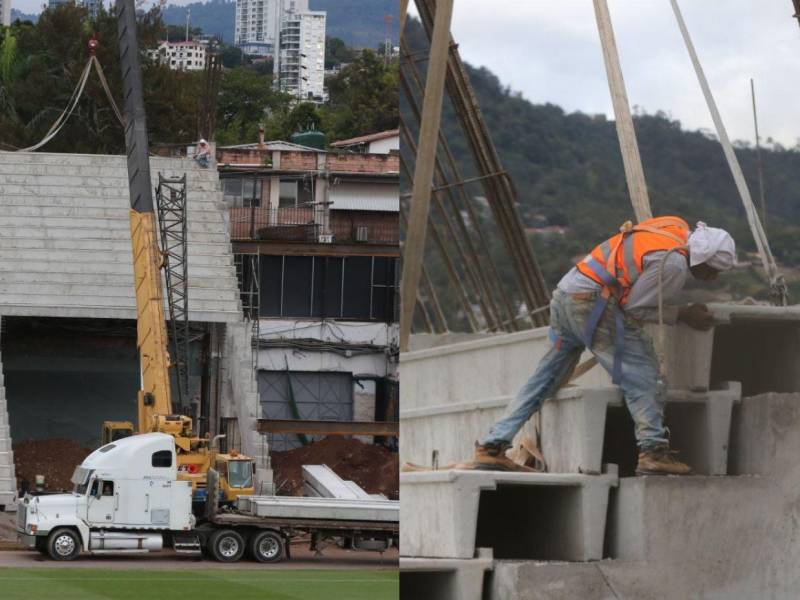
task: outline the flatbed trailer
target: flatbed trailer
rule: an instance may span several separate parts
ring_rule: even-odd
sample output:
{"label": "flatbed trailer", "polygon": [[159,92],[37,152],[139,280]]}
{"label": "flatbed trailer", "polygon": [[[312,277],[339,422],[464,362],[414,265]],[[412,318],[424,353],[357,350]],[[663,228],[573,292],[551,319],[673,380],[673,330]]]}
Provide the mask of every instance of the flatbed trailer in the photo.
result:
{"label": "flatbed trailer", "polygon": [[326,542],[333,541],[354,550],[384,551],[397,544],[399,537],[399,502],[380,499],[357,500],[336,498],[263,496],[240,496],[235,507],[219,507],[218,478],[214,469],[209,471],[209,489],[205,515],[198,520],[192,512],[191,483],[177,479],[175,440],[172,436],[160,433],[149,433],[122,439],[102,447],[88,456],[73,474],[74,491],[70,494],[28,495],[18,504],[17,530],[23,544],[55,560],[73,560],[81,554],[137,554],[172,549],[181,554],[201,554],[223,562],[235,562],[246,556],[259,562],[276,562],[290,557],[290,542],[300,537],[308,538],[312,549],[320,550]]}

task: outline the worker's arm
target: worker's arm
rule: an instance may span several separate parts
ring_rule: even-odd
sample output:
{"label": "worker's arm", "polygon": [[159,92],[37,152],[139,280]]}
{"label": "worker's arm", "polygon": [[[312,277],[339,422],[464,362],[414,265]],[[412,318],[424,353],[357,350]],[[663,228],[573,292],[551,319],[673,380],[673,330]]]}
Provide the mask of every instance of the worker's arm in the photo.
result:
{"label": "worker's arm", "polygon": [[675,298],[684,286],[689,270],[687,259],[681,253],[673,252],[668,255],[664,250],[646,255],[643,261],[643,271],[631,289],[626,307],[625,312],[641,322],[658,322],[658,285],[660,264],[666,255],[662,277],[663,319],[666,324],[673,324],[680,319],[682,311],[678,306],[669,305],[670,299]]}

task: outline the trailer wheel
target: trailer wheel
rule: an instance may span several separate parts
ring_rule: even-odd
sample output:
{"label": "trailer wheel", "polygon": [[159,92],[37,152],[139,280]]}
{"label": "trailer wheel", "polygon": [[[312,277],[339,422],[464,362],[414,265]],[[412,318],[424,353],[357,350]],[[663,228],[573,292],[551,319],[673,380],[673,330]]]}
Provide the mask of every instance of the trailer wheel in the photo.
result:
{"label": "trailer wheel", "polygon": [[225,529],[214,532],[211,536],[208,544],[211,555],[218,561],[223,562],[236,562],[241,558],[245,550],[245,544],[244,540],[240,534],[234,530],[230,529]]}
{"label": "trailer wheel", "polygon": [[285,555],[285,540],[278,532],[270,530],[265,530],[252,534],[249,545],[251,555],[256,561],[264,563],[273,562],[277,562],[283,559]]}
{"label": "trailer wheel", "polygon": [[50,533],[47,539],[47,554],[54,560],[65,561],[74,560],[79,555],[81,548],[81,542],[77,533],[71,529],[63,528],[59,528]]}

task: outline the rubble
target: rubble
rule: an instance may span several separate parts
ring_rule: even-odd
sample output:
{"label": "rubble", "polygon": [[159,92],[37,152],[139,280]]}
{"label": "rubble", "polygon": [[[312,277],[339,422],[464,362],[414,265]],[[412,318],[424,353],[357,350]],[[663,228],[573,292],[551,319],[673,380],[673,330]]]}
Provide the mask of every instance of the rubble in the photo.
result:
{"label": "rubble", "polygon": [[13,450],[18,489],[22,491],[34,488],[36,475],[43,475],[45,479],[45,491],[62,491],[71,490],[73,486],[70,480],[76,466],[92,451],[76,441],[62,438],[53,439],[30,440],[13,443]]}
{"label": "rubble", "polygon": [[397,454],[380,445],[366,444],[356,439],[333,436],[326,438],[292,450],[272,453],[271,455],[278,495],[303,496],[303,483],[302,466],[310,464],[325,464],[344,480],[352,480],[370,494],[384,494],[388,499],[399,500],[399,462]]}

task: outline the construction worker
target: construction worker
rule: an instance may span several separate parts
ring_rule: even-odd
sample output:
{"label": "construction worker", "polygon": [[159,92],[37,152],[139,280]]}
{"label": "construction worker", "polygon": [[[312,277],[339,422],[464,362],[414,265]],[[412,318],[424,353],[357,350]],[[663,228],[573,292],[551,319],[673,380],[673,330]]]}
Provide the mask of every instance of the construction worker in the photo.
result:
{"label": "construction worker", "polygon": [[[561,279],[550,303],[550,337],[552,345],[533,374],[485,437],[476,443],[473,468],[492,470],[530,470],[507,458],[505,453],[518,431],[541,406],[545,399],[554,394],[571,375],[584,349],[588,348],[621,388],[634,423],[639,454],[636,474],[688,474],[690,467],[676,459],[669,447],[668,432],[663,423],[665,385],[651,338],[644,330],[642,323],[658,321],[659,278],[663,301],[673,297],[681,290],[689,273],[699,280],[710,281],[736,264],[735,240],[724,230],[708,227],[700,221],[691,233],[687,222],[677,217],[661,217],[647,220],[635,226],[628,222],[620,228],[620,233],[599,245]],[[682,322],[695,329],[706,330],[712,326],[712,316],[704,304],[687,306],[663,306],[663,321],[668,324]]]}
{"label": "construction worker", "polygon": [[208,143],[205,139],[200,139],[197,146],[194,156],[194,160],[199,163],[201,167],[206,168],[208,167],[210,158],[210,147]]}

